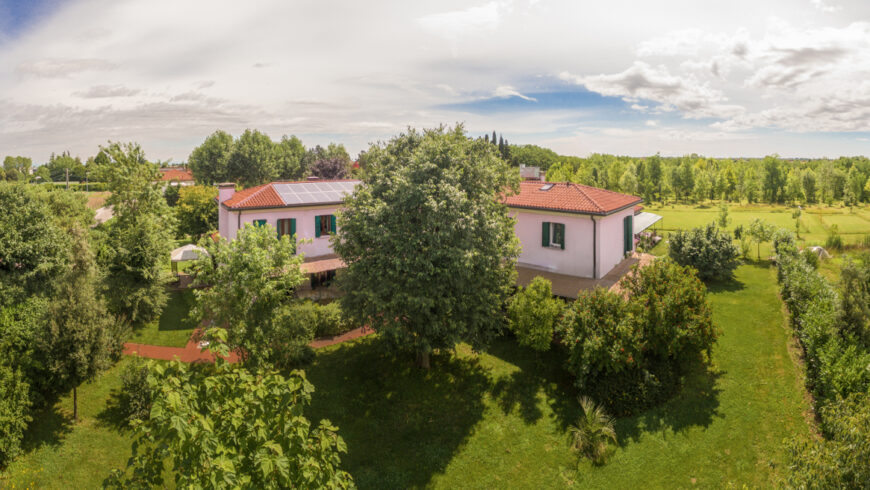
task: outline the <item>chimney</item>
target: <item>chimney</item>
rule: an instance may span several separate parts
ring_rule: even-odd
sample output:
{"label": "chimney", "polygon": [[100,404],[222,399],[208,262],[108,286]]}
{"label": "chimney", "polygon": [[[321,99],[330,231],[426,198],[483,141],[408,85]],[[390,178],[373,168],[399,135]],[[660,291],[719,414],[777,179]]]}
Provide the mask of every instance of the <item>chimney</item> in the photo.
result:
{"label": "chimney", "polygon": [[221,203],[231,198],[235,193],[235,183],[222,183],[218,185],[219,192],[218,197],[218,202]]}

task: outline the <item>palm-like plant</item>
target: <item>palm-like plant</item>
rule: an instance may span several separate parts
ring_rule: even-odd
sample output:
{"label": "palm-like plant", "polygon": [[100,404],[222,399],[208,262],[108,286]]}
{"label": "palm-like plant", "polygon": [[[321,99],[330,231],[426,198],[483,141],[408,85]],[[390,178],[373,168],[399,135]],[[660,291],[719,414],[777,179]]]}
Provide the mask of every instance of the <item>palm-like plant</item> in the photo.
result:
{"label": "palm-like plant", "polygon": [[576,424],[569,427],[569,444],[571,448],[584,456],[589,458],[597,465],[605,464],[607,458],[609,442],[618,443],[612,419],[603,408],[587,397],[583,396],[579,398],[580,405],[583,412]]}

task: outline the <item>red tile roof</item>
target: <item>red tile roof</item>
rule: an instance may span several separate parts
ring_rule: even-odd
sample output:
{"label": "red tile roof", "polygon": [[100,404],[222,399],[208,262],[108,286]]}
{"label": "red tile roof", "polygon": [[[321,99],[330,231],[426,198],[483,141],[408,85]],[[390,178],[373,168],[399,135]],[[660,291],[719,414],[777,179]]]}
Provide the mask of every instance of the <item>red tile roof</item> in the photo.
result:
{"label": "red tile roof", "polygon": [[223,204],[230,208],[250,208],[281,207],[285,204],[273,187],[271,183],[253,187],[249,188],[235,193],[232,197],[226,200]]}
{"label": "red tile roof", "polygon": [[179,169],[171,168],[169,169],[161,169],[161,181],[193,181],[195,180],[192,174],[189,170],[183,168]]}
{"label": "red tile roof", "polygon": [[[555,183],[536,181],[522,181],[520,185],[519,193],[505,197],[502,201],[510,207],[547,210],[588,214],[604,215],[641,203],[643,198],[574,183]],[[547,190],[541,190],[549,185],[553,185]]]}

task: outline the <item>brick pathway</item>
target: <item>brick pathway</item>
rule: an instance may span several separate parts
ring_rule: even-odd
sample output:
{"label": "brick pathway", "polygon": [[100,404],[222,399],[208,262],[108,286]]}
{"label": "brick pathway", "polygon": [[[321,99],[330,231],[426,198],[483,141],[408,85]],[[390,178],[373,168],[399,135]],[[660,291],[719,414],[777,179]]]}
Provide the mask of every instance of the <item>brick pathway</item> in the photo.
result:
{"label": "brick pathway", "polygon": [[[208,352],[202,352],[197,340],[200,331],[196,330],[184,348],[176,347],[162,346],[134,343],[125,343],[123,353],[127,355],[137,355],[145,358],[161,360],[173,360],[177,359],[183,362],[213,362],[214,356]],[[319,348],[351,340],[374,333],[372,329],[365,327],[360,327],[339,336],[317,339],[309,344],[312,348]],[[237,353],[231,353],[229,357],[230,362],[238,361]]]}

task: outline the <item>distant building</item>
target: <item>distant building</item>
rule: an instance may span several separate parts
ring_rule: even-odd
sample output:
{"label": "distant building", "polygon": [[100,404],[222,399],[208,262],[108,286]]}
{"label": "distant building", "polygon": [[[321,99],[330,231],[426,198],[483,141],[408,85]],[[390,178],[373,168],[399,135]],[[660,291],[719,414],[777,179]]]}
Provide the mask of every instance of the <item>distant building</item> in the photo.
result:
{"label": "distant building", "polygon": [[168,185],[174,185],[187,186],[195,184],[195,180],[191,172],[185,167],[170,167],[158,169],[161,171],[160,181]]}

